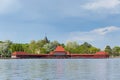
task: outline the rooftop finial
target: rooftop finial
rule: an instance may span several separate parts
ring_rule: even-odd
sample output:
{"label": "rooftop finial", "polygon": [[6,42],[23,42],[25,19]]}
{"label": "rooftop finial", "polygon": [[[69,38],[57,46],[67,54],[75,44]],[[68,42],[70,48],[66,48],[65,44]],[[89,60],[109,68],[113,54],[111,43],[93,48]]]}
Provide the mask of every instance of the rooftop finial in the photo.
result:
{"label": "rooftop finial", "polygon": [[47,36],[46,32],[45,34],[45,38]]}

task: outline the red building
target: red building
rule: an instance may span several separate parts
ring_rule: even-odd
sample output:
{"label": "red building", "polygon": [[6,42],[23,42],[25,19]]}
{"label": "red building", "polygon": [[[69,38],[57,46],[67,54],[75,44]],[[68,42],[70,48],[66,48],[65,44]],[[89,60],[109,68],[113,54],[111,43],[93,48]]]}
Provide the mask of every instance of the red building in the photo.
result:
{"label": "red building", "polygon": [[101,51],[102,52],[98,52],[94,54],[79,54],[69,53],[68,51],[64,51],[66,50],[61,46],[57,46],[56,49],[48,54],[30,54],[23,52],[16,52],[12,53],[11,57],[14,58],[49,58],[47,59],[54,58],[60,59],[63,58],[61,59],[66,58],[64,59],[71,58],[109,58],[109,57],[108,53]]}

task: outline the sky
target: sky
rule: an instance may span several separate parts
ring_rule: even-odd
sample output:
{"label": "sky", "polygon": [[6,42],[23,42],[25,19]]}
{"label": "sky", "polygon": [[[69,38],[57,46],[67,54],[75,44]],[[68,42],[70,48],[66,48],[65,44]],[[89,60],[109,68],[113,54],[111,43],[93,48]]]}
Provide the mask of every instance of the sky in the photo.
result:
{"label": "sky", "polygon": [[60,42],[61,43],[66,43],[70,41],[75,41],[81,44],[85,42],[87,42],[99,48],[103,49],[106,45],[110,45],[112,47],[116,46],[120,46],[120,0],[0,0],[0,40],[4,41],[5,40],[10,40],[14,42],[21,43],[27,43],[31,41],[32,40],[38,40],[43,39],[47,34],[48,39],[52,41],[56,40]]}

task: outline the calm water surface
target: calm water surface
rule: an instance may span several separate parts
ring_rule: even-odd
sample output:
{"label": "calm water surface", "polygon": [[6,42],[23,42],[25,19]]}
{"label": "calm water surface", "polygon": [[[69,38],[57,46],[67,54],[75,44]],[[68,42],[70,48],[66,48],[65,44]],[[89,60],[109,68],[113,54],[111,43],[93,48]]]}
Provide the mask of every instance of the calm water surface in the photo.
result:
{"label": "calm water surface", "polygon": [[120,80],[120,59],[12,59],[2,60],[1,58],[0,63],[0,80]]}

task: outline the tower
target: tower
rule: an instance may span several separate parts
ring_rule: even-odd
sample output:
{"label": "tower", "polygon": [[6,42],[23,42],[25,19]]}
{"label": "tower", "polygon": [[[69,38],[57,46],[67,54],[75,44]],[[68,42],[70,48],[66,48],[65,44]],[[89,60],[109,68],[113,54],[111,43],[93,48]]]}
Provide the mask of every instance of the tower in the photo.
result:
{"label": "tower", "polygon": [[45,36],[44,40],[47,44],[48,43],[50,42],[47,37],[48,36]]}

